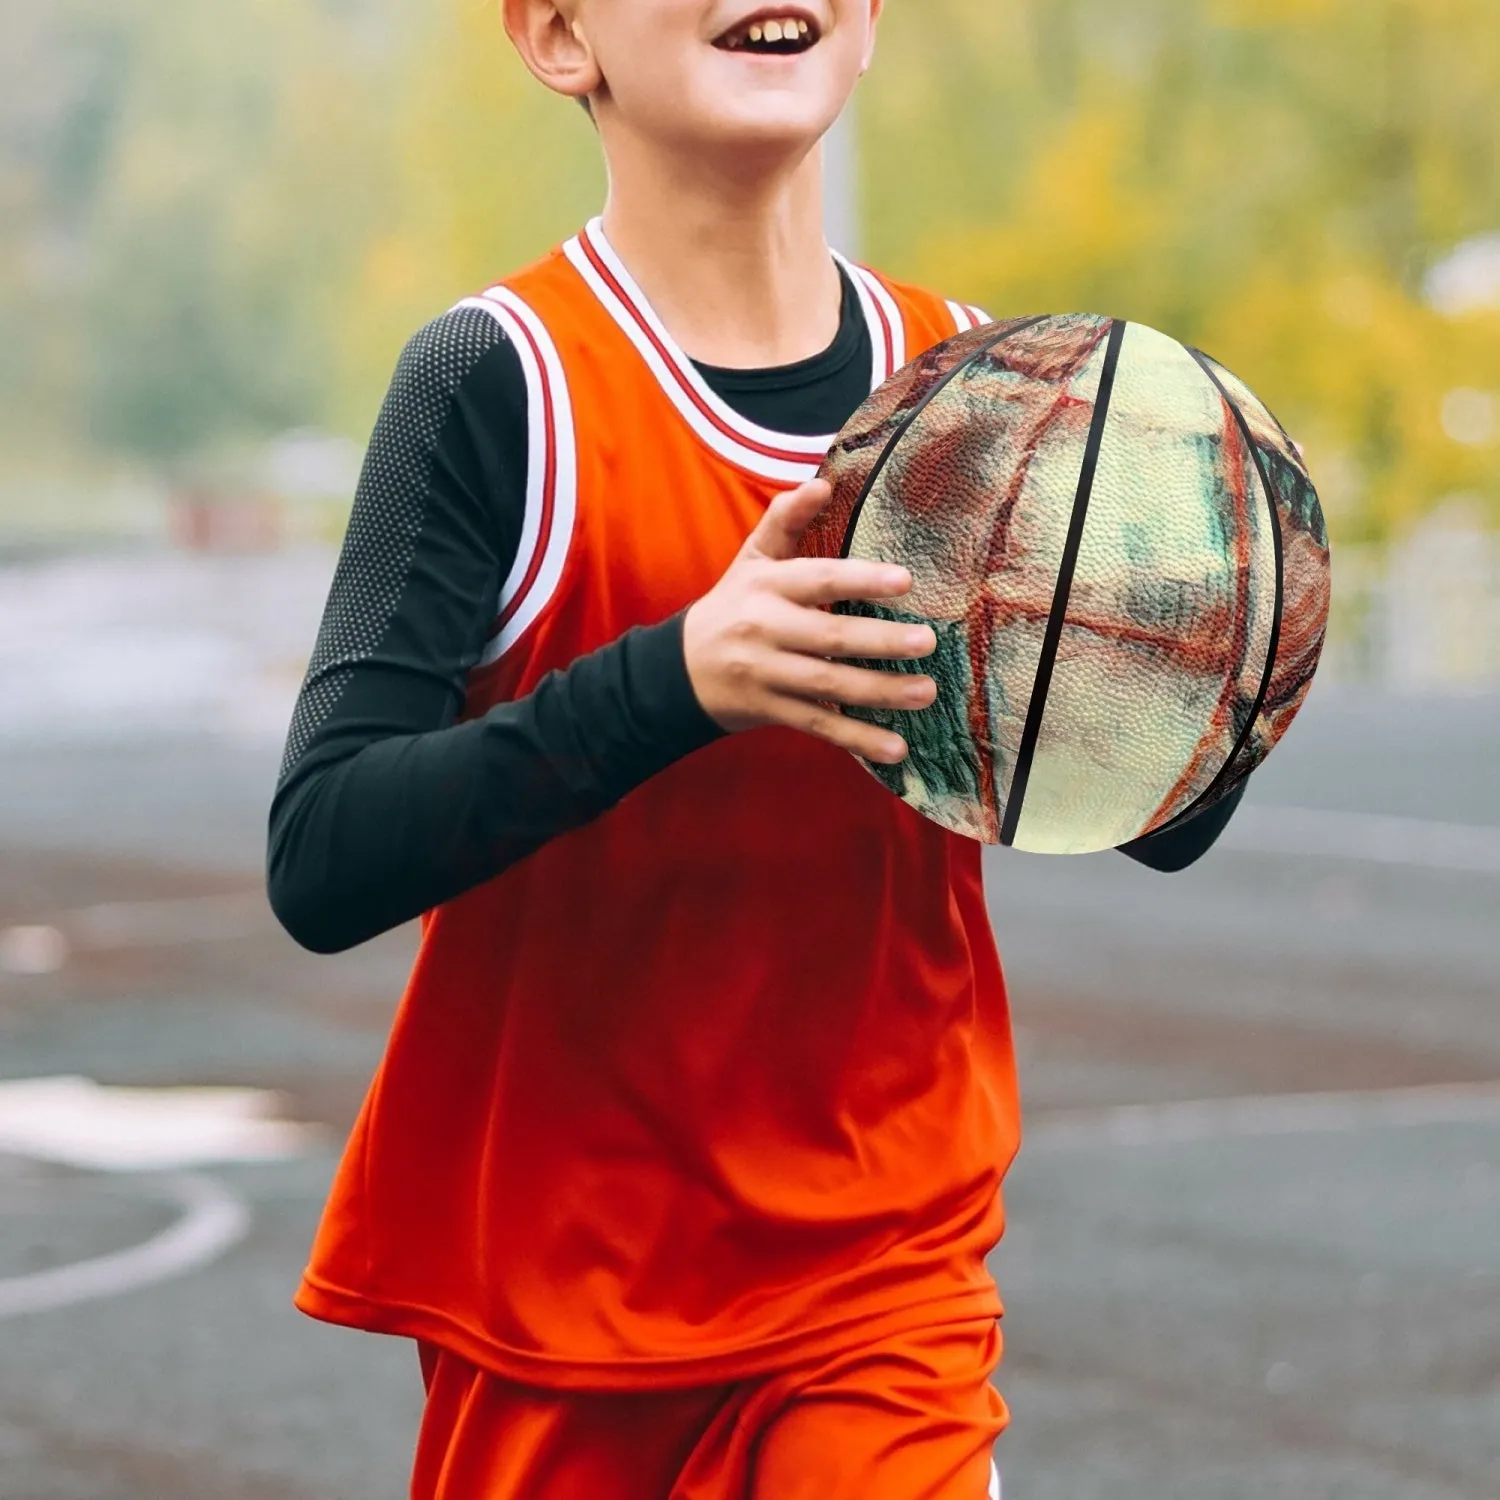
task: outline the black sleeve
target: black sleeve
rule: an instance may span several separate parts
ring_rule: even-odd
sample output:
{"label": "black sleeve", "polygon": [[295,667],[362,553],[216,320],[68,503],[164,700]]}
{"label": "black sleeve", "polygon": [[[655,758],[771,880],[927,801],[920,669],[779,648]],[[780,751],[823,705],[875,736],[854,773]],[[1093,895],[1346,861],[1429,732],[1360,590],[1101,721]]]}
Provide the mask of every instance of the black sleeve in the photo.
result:
{"label": "black sleeve", "polygon": [[1201,859],[1217,841],[1229,823],[1243,798],[1248,784],[1247,780],[1205,810],[1175,827],[1120,846],[1120,851],[1139,863],[1164,873],[1178,873]]}
{"label": "black sleeve", "polygon": [[720,734],[696,702],[684,663],[680,617],[634,631],[545,679],[531,695],[456,725],[466,683],[495,618],[500,587],[516,553],[523,519],[526,472],[526,388],[518,357],[499,326],[483,310],[458,308],[421,330],[404,351],[372,437],[313,657],[293,718],[269,825],[268,890],[276,916],[299,943],[317,952],[339,952],[412,919],[496,875],[558,835],[592,820],[657,772]]}

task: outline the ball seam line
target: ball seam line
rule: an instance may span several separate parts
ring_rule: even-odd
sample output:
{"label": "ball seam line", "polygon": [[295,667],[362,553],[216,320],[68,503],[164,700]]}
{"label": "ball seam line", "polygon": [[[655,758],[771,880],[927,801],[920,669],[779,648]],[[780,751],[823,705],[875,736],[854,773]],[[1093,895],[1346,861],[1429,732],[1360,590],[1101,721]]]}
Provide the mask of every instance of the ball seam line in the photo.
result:
{"label": "ball seam line", "polygon": [[1100,383],[1080,472],[1071,519],[1034,680],[1000,832],[1001,846],[1012,847],[1016,836],[1037,747],[1079,557],[1127,323],[1116,318],[1111,324]]}
{"label": "ball seam line", "polygon": [[1214,371],[1211,360],[1200,350],[1190,347],[1188,351],[1210,381],[1230,411],[1246,444],[1266,495],[1275,564],[1275,590],[1272,621],[1268,642],[1266,662],[1257,694],[1246,722],[1222,767],[1205,789],[1180,813],[1151,833],[1159,833],[1177,827],[1207,807],[1219,792],[1250,740],[1263,709],[1274,676],[1283,624],[1285,587],[1284,568],[1284,545],[1276,496],[1263,458],[1243,413]]}
{"label": "ball seam line", "polygon": [[977,360],[1010,338],[1048,319],[1051,314],[1042,314],[1024,320],[1003,331],[977,349],[941,378],[902,421],[885,446],[862,487],[851,512],[840,549],[840,558],[847,558],[862,511],[880,476],[902,440],[926,407],[960,374]]}

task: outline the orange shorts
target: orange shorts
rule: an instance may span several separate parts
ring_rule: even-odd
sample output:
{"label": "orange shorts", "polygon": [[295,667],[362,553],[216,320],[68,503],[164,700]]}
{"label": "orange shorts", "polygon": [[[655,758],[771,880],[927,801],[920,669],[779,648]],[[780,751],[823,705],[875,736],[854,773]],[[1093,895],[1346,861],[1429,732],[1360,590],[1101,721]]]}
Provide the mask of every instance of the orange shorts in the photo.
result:
{"label": "orange shorts", "polygon": [[1000,1329],[989,1320],[911,1334],[814,1365],[730,1385],[687,1391],[589,1393],[550,1391],[516,1384],[475,1368],[450,1352],[421,1347],[428,1394],[412,1483],[412,1500],[983,1500],[1000,1495],[991,1449],[1006,1422],[1005,1406],[989,1380],[1000,1359]]}

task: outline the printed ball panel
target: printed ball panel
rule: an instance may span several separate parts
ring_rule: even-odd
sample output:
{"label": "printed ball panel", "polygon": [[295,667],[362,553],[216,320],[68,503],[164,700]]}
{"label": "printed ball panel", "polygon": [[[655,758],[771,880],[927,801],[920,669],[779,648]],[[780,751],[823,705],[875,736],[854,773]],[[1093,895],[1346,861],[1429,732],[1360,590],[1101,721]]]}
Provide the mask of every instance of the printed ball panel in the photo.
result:
{"label": "printed ball panel", "polygon": [[858,410],[840,434],[821,476],[833,482],[834,498],[805,535],[801,551],[808,556],[841,557],[852,513],[867,483],[913,415],[952,372],[992,342],[1032,320],[1016,319],[968,331],[926,351],[885,382]]}
{"label": "printed ball panel", "polygon": [[[931,673],[940,686],[936,704],[920,713],[845,710],[904,734],[912,752],[902,766],[867,768],[928,818],[969,837],[1042,852],[1089,852],[1126,843],[1222,796],[1268,754],[1304,700],[1327,624],[1329,555],[1320,509],[1300,454],[1262,404],[1223,368],[1150,328],[1083,314],[1014,321],[968,332],[928,352],[876,393],[840,436],[823,468],[836,496],[803,550],[897,562],[911,569],[915,587],[899,606],[839,605],[844,613],[932,624],[940,642],[934,658],[887,669]],[[1098,448],[1091,486],[1079,483],[1094,429]],[[1108,364],[1111,393],[1102,414],[1098,400]]]}
{"label": "printed ball panel", "polygon": [[[1102,373],[1108,319],[1083,315],[1019,326],[998,344],[992,338],[926,397],[926,404],[897,440],[854,509],[845,544],[849,556],[902,563],[913,575],[913,589],[893,616],[941,625],[946,648],[916,670],[929,670],[939,684],[940,728],[917,721],[928,716],[850,711],[906,734],[912,752],[902,766],[870,768],[904,798],[945,827],[988,842],[999,841],[1005,787],[1011,781],[1064,544],[1081,451]],[[829,460],[828,472],[839,475],[842,441]],[[982,768],[972,791],[967,767]]]}
{"label": "printed ball panel", "polygon": [[1271,413],[1240,379],[1206,356],[1200,358],[1244,418],[1260,468],[1266,476],[1276,508],[1280,538],[1283,599],[1281,624],[1268,690],[1253,729],[1219,789],[1220,796],[1237,785],[1265,759],[1300,710],[1319,664],[1325,640],[1331,597],[1331,561],[1325,519],[1302,454]]}
{"label": "printed ball panel", "polygon": [[1235,749],[1261,688],[1275,614],[1276,567],[1267,494],[1233,412],[1187,349],[1153,330],[1131,323],[1124,336],[1054,670],[1014,845],[1038,852],[1070,853],[1115,846],[1163,825],[1202,796]]}

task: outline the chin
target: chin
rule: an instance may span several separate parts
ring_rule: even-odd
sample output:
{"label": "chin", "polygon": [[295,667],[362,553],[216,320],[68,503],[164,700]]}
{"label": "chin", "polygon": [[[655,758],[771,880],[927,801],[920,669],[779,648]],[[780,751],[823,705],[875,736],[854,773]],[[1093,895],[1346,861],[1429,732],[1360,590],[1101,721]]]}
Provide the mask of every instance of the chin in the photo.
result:
{"label": "chin", "polygon": [[824,107],[767,109],[762,103],[751,101],[740,110],[720,104],[710,119],[705,120],[702,135],[705,145],[754,153],[801,157],[813,149],[838,116],[838,110]]}
{"label": "chin", "polygon": [[845,103],[842,91],[754,89],[701,98],[679,95],[681,102],[669,113],[660,114],[656,122],[663,136],[682,148],[751,153],[758,159],[768,155],[799,158],[812,149],[837,119]]}

